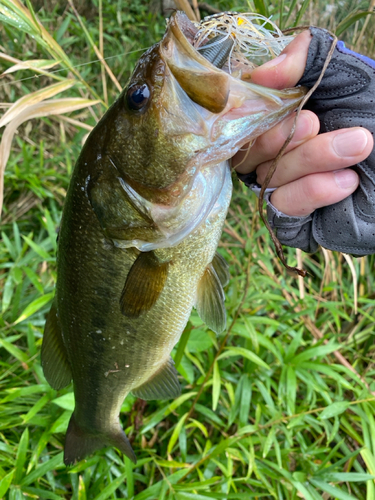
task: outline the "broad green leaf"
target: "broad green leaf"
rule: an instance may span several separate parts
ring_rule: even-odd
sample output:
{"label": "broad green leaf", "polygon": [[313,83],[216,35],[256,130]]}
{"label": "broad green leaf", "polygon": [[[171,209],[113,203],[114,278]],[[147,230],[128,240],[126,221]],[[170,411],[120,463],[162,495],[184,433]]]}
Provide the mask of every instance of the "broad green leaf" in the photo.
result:
{"label": "broad green leaf", "polygon": [[48,460],[38,467],[32,472],[22,479],[21,484],[22,485],[26,486],[31,484],[38,479],[43,476],[48,472],[53,470],[59,467],[63,466],[63,451],[54,457]]}
{"label": "broad green leaf", "polygon": [[366,464],[368,471],[369,469],[370,474],[375,475],[375,459],[373,455],[369,449],[365,447],[361,450],[361,452],[360,453],[363,459]]}
{"label": "broad green leaf", "polygon": [[53,247],[54,251],[56,251],[57,247],[57,229],[56,225],[52,219],[51,215],[48,209],[44,210],[45,223],[50,239],[50,241]]}
{"label": "broad green leaf", "polygon": [[190,424],[186,425],[186,429],[188,429],[194,427],[195,427],[201,430],[202,434],[207,438],[208,438],[208,432],[206,428],[202,422],[199,422],[199,421],[192,418],[189,419],[189,423]]}
{"label": "broad green leaf", "polygon": [[309,479],[310,483],[316,487],[333,496],[333,498],[340,500],[359,500],[353,496],[338,488],[329,484],[329,483],[320,480],[314,479]]}
{"label": "broad green leaf", "polygon": [[39,399],[39,400],[30,410],[26,415],[22,416],[24,424],[28,422],[30,420],[48,403],[50,399],[48,395],[44,395],[43,397]]}
{"label": "broad green leaf", "polygon": [[2,237],[2,240],[4,243],[13,261],[16,261],[17,259],[17,252],[15,247],[5,232],[3,232],[1,233]]}
{"label": "broad green leaf", "polygon": [[68,411],[73,411],[75,406],[74,392],[70,392],[51,401],[53,403]]}
{"label": "broad green leaf", "polygon": [[5,498],[5,495],[9,488],[12,482],[13,476],[15,474],[15,470],[13,469],[12,471],[3,477],[0,481],[0,498]]}
{"label": "broad green leaf", "polygon": [[287,406],[291,414],[295,414],[295,405],[297,393],[297,380],[295,371],[293,367],[288,365],[287,370],[286,378],[287,380]]}
{"label": "broad green leaf", "polygon": [[178,343],[176,354],[175,354],[174,359],[176,370],[179,366],[185,351],[185,348],[188,342],[192,329],[191,323],[188,323],[188,324],[185,328]]}
{"label": "broad green leaf", "polygon": [[171,454],[174,446],[177,441],[180,432],[182,427],[184,424],[188,413],[185,413],[180,419],[174,429],[168,444],[167,450],[168,454]]}
{"label": "broad green leaf", "polygon": [[306,349],[301,353],[297,355],[293,358],[293,365],[298,366],[299,364],[312,358],[318,357],[325,356],[336,350],[340,350],[340,345],[329,343],[331,344],[316,346],[318,347],[313,347]]}
{"label": "broad green leaf", "polygon": [[[22,487],[22,493],[28,494],[29,497],[34,498],[41,499],[45,498],[47,500],[62,500],[62,496],[51,492],[44,489],[29,487]],[[22,499],[19,500],[24,500],[24,499],[26,495],[24,495]]]}
{"label": "broad green leaf", "polygon": [[188,383],[193,384],[195,376],[194,375],[194,367],[192,363],[189,358],[185,355],[184,354],[180,362],[177,367],[177,371],[181,374]]}
{"label": "broad green leaf", "polygon": [[100,494],[95,497],[95,500],[105,500],[111,496],[116,490],[119,486],[119,485],[123,483],[127,475],[127,472],[125,472],[115,479],[107,486],[102,490]]}
{"label": "broad green leaf", "polygon": [[273,425],[267,435],[265,442],[264,442],[262,454],[263,458],[266,458],[273,444],[275,433],[276,428]]}
{"label": "broad green leaf", "polygon": [[128,498],[132,498],[134,495],[134,482],[133,465],[129,458],[125,456],[124,458],[125,464],[126,476],[126,480],[127,488]]}
{"label": "broad green leaf", "polygon": [[28,355],[20,349],[13,344],[5,340],[0,338],[0,346],[1,346],[7,350],[11,355],[15,357],[18,361],[26,363],[28,360]]}
{"label": "broad green leaf", "polygon": [[145,422],[145,424],[141,431],[142,434],[146,433],[149,430],[155,427],[164,417],[168,415],[180,406],[185,402],[194,397],[198,393],[194,392],[187,392],[189,393],[183,394],[170,404],[163,407],[152,415],[150,419]]}
{"label": "broad green leaf", "polygon": [[11,302],[13,294],[14,288],[14,284],[13,279],[11,274],[9,273],[4,285],[2,299],[2,312],[4,313],[8,308]]}
{"label": "broad green leaf", "polygon": [[342,413],[350,406],[350,402],[335,402],[324,409],[320,415],[321,420],[322,419],[328,419],[341,414]]}
{"label": "broad green leaf", "polygon": [[51,259],[51,257],[49,253],[39,245],[35,243],[32,239],[24,235],[23,234],[23,238],[27,243],[42,259],[47,260],[47,261]]}
{"label": "broad green leaf", "polygon": [[175,461],[176,460],[167,460],[159,459],[158,461],[157,459],[157,464],[162,467],[169,468],[186,468],[187,466],[187,464]]}
{"label": "broad green leaf", "polygon": [[53,299],[54,295],[54,291],[50,293],[46,294],[36,299],[27,306],[19,317],[14,323],[14,325],[18,324],[37,312],[49,302]]}
{"label": "broad green leaf", "polygon": [[264,0],[254,0],[254,5],[257,13],[258,13],[266,17],[269,17],[270,14],[269,13],[268,8],[265,3]]}
{"label": "broad green leaf", "polygon": [[373,475],[364,473],[346,473],[334,472],[326,473],[322,472],[319,476],[314,477],[319,480],[323,480],[327,482],[338,482],[342,483],[347,482],[364,482],[375,478]]}
{"label": "broad green leaf", "polygon": [[231,347],[226,348],[224,352],[218,357],[218,360],[223,359],[234,356],[241,356],[264,368],[270,369],[269,365],[260,358],[255,354],[249,350],[241,347]]}
{"label": "broad green leaf", "polygon": [[252,434],[258,432],[259,428],[257,426],[253,425],[247,425],[238,430],[237,433],[239,435],[248,434]]}
{"label": "broad green leaf", "polygon": [[176,500],[215,500],[215,497],[212,496],[208,494],[208,496],[195,493],[184,492],[178,491],[180,492],[176,492],[175,496]]}
{"label": "broad green leaf", "polygon": [[224,425],[223,422],[218,415],[214,412],[208,407],[197,403],[195,407],[195,409],[210,421],[211,421],[221,426]]}
{"label": "broad green leaf", "polygon": [[93,457],[83,460],[85,461],[80,461],[77,465],[70,467],[69,468],[69,472],[70,474],[74,474],[82,472],[88,468],[89,467],[91,467],[96,464],[100,461],[100,456],[93,456]]}
{"label": "broad green leaf", "polygon": [[29,444],[29,430],[30,429],[26,428],[23,433],[20,440],[18,447],[16,460],[15,479],[14,477],[15,484],[19,484],[22,478],[23,474],[23,470],[25,463],[26,459],[26,455]]}
{"label": "broad green leaf", "polygon": [[212,407],[213,411],[216,411],[219,400],[221,387],[221,378],[219,368],[217,360],[214,364],[213,373],[213,377],[212,398]]}
{"label": "broad green leaf", "polygon": [[304,484],[298,481],[296,481],[292,480],[291,482],[294,487],[302,494],[302,498],[305,500],[315,500],[314,498],[308,490],[304,485]]}
{"label": "broad green leaf", "polygon": [[78,497],[78,499],[76,500],[85,500],[87,499],[86,490],[85,484],[81,475],[79,477]]}
{"label": "broad green leaf", "polygon": [[50,386],[45,384],[41,384],[39,385],[34,385],[25,387],[17,388],[10,388],[3,392],[7,394],[4,399],[0,400],[0,403],[4,403],[12,401],[15,399],[20,398],[34,394],[36,394],[50,390]]}
{"label": "broad green leaf", "polygon": [[[207,487],[216,483],[221,480],[220,476],[213,476],[212,478],[198,482],[190,482],[186,484],[180,483],[182,484],[178,484],[173,488],[177,491],[191,491],[195,490],[206,489]],[[201,492],[204,496],[207,492]]]}
{"label": "broad green leaf", "polygon": [[207,332],[201,329],[193,329],[190,334],[188,341],[188,348],[190,352],[195,353],[205,351],[210,348],[213,344],[212,340]]}
{"label": "broad green leaf", "polygon": [[41,284],[39,276],[29,267],[25,266],[21,267],[31,282],[38,291],[43,294],[44,292],[43,285]]}
{"label": "broad green leaf", "polygon": [[366,500],[375,500],[375,488],[374,481],[368,481],[366,485],[367,487],[367,492],[366,490],[367,497],[366,495]]}
{"label": "broad green leaf", "polygon": [[252,397],[252,387],[250,377],[248,374],[244,374],[240,380],[240,391],[241,389],[240,398],[239,415],[240,425],[246,425],[249,420],[251,399]]}

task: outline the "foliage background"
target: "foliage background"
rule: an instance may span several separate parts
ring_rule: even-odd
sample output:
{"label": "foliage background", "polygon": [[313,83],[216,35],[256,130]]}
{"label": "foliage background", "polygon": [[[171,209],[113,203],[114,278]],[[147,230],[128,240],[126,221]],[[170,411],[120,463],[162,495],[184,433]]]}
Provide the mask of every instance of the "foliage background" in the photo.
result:
{"label": "foliage background", "polygon": [[[14,21],[16,0],[0,0],[0,71],[6,71],[17,63],[11,58],[29,62],[33,69],[19,69],[0,78],[0,105],[4,114],[22,97],[29,118],[35,102],[35,93],[61,83],[60,92],[42,95],[41,101],[52,114],[20,124],[13,140],[5,174],[4,210],[1,224],[0,269],[2,315],[0,321],[0,498],[93,499],[121,498],[186,500],[259,498],[282,499],[375,499],[374,341],[374,257],[353,260],[325,251],[309,257],[288,249],[288,261],[294,266],[298,257],[310,274],[303,283],[287,276],[274,255],[267,232],[259,221],[253,197],[235,180],[235,192],[219,251],[229,261],[232,278],[227,290],[228,331],[217,338],[194,313],[174,354],[180,376],[183,394],[175,401],[142,402],[129,396],[123,404],[122,422],[139,459],[136,467],[113,449],[107,449],[67,470],[62,463],[63,438],[74,403],[70,387],[56,393],[46,383],[40,365],[40,351],[44,321],[51,302],[56,276],[55,256],[57,228],[70,175],[85,136],[118,93],[116,79],[124,86],[141,51],[161,38],[165,26],[160,2],[129,0],[76,2],[86,33],[70,5],[62,1],[34,0],[35,13],[52,37],[46,44],[34,17]],[[240,3],[229,0],[209,1],[217,10],[257,11],[288,27],[297,24],[314,24],[334,30],[352,47],[374,58],[375,51],[373,0],[328,2],[324,0],[257,0]],[[74,99],[91,100],[81,110],[70,113],[56,110],[55,93],[68,110]],[[106,58],[114,77],[100,64],[95,46]],[[354,290],[358,291],[358,308],[355,312]],[[38,60],[57,62],[52,68]]]}

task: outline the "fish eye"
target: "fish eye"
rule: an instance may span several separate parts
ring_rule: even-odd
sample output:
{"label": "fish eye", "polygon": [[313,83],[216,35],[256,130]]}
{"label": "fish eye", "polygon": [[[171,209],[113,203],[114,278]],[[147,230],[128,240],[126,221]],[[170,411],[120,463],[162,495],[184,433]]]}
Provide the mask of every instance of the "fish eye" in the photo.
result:
{"label": "fish eye", "polygon": [[150,95],[150,90],[146,84],[140,84],[132,86],[128,90],[126,96],[126,101],[129,109],[134,110],[140,110],[148,103]]}

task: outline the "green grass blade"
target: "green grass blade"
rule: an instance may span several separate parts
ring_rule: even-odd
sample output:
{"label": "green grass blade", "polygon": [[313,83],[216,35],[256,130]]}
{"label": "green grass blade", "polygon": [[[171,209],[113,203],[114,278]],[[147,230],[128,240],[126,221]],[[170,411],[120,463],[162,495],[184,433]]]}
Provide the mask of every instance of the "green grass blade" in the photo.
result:
{"label": "green grass blade", "polygon": [[22,478],[24,470],[23,471],[26,460],[26,455],[29,444],[29,430],[30,429],[26,428],[21,437],[18,447],[16,460],[15,479],[14,477],[15,484],[19,484]]}
{"label": "green grass blade", "polygon": [[37,480],[43,476],[48,472],[56,469],[63,466],[63,454],[62,452],[52,458],[48,460],[38,467],[32,472],[22,479],[21,484],[23,486],[27,486],[33,483]]}

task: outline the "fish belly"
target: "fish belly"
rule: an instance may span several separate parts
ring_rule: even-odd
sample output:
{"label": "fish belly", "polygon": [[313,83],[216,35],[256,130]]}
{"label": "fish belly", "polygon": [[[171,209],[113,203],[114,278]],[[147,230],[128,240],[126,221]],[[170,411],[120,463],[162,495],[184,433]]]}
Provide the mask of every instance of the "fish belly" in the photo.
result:
{"label": "fish belly", "polygon": [[[86,445],[77,453],[75,449],[66,450],[66,463],[70,463],[105,445],[113,444],[133,459],[128,444],[119,445],[119,413],[124,399],[129,392],[146,382],[169,358],[171,351],[183,332],[195,302],[198,284],[207,266],[213,259],[220,237],[230,199],[231,183],[226,188],[206,220],[180,243],[174,247],[155,249],[155,254],[162,262],[169,262],[168,273],[164,288],[154,306],[148,311],[135,318],[126,317],[120,312],[119,301],[128,273],[136,258],[133,249],[119,249],[105,241],[97,220],[83,196],[64,217],[60,234],[58,265],[58,282],[57,286],[58,314],[72,371],[76,406],[69,430],[77,442],[81,434],[88,435],[97,442]],[[68,430],[66,447],[70,447]],[[77,182],[76,197],[81,188]]]}

